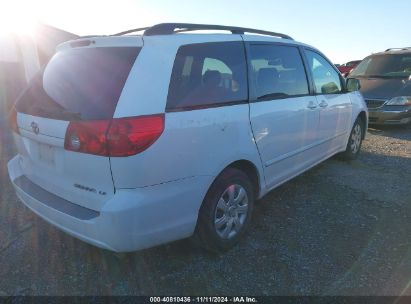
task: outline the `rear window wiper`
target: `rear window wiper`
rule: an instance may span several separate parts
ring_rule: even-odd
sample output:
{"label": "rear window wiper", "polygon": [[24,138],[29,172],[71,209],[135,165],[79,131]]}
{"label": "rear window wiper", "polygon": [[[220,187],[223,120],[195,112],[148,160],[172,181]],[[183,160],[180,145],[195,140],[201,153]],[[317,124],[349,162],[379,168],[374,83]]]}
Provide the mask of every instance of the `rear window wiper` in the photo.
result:
{"label": "rear window wiper", "polygon": [[259,100],[263,100],[276,99],[285,98],[289,96],[288,94],[284,93],[268,93],[270,94],[265,94],[258,97],[257,99]]}

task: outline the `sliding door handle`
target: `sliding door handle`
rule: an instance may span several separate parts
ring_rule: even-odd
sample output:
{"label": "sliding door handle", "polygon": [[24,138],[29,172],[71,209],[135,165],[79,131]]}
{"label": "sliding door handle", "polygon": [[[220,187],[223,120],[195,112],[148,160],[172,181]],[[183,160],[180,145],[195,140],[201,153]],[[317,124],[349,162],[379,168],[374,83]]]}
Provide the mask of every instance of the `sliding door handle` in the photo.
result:
{"label": "sliding door handle", "polygon": [[324,108],[328,106],[328,103],[324,100],[323,99],[319,105],[320,107]]}
{"label": "sliding door handle", "polygon": [[317,108],[317,104],[313,101],[309,101],[308,106],[307,104],[307,108],[311,109],[312,110]]}

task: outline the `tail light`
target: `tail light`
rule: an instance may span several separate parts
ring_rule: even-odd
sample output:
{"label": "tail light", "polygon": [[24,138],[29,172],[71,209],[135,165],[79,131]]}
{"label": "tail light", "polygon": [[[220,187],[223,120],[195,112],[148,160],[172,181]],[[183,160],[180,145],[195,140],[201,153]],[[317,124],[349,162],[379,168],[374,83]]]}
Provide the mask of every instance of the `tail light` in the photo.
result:
{"label": "tail light", "polygon": [[17,112],[15,108],[13,107],[9,115],[9,125],[12,130],[18,134],[19,134],[19,130],[17,122]]}
{"label": "tail light", "polygon": [[108,156],[108,152],[106,134],[109,127],[110,121],[108,120],[96,120],[94,121],[76,121],[70,122],[66,132],[65,139],[65,149],[67,150],[84,153],[106,156]]}
{"label": "tail light", "polygon": [[164,114],[157,115],[117,118],[110,120],[80,121],[71,121],[67,129],[65,139],[65,149],[71,151],[104,156],[118,157],[135,155],[145,150],[153,144],[161,135],[164,129]]}
{"label": "tail light", "polygon": [[111,156],[127,156],[139,153],[145,150],[153,144],[161,135],[164,129],[164,115],[154,115],[150,116],[146,116],[127,118],[113,119],[107,135],[109,152]]}

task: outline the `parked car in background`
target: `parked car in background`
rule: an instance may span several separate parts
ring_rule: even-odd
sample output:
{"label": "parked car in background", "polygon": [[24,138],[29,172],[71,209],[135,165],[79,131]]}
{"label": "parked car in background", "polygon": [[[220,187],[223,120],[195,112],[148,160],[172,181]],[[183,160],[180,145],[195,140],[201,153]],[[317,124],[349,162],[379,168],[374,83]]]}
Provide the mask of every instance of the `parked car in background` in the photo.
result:
{"label": "parked car in background", "polygon": [[351,72],[349,77],[357,78],[360,82],[361,88],[360,90],[364,97],[369,110],[369,124],[407,124],[411,122],[411,47],[405,48],[392,48],[385,51],[368,56]]}
{"label": "parked car in background", "polygon": [[350,72],[362,61],[360,60],[353,60],[355,61],[350,61],[344,64],[338,65],[337,67],[338,69],[344,77],[347,77]]}
{"label": "parked car in background", "polygon": [[[116,251],[132,251],[192,236],[210,251],[223,251],[237,243],[250,224],[254,201],[272,189],[334,155],[340,153],[349,160],[358,155],[367,127],[368,115],[366,106],[360,93],[355,91],[357,80],[345,81],[331,62],[317,49],[295,41],[287,35],[251,29],[210,25],[176,24],[161,24],[145,29],[143,35],[126,35],[138,31],[132,30],[110,36],[81,38],[61,45],[42,73],[38,75],[17,102],[11,121],[19,154],[8,163],[9,175],[19,198],[32,210],[47,221],[74,236],[97,246]],[[181,33],[195,30],[230,31],[230,34]]]}

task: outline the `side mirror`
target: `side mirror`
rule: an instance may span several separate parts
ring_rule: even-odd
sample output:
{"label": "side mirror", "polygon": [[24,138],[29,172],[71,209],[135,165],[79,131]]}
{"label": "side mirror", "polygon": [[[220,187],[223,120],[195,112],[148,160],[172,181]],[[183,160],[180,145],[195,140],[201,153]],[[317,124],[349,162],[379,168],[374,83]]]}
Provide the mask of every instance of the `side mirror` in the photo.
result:
{"label": "side mirror", "polygon": [[325,94],[334,94],[339,92],[340,91],[337,85],[333,82],[329,82],[329,83],[324,84],[321,88],[322,93]]}
{"label": "side mirror", "polygon": [[347,90],[348,92],[359,91],[361,87],[359,80],[355,78],[349,78],[346,80],[346,84]]}

